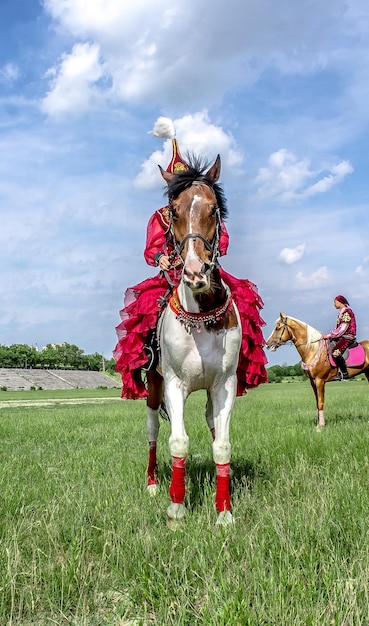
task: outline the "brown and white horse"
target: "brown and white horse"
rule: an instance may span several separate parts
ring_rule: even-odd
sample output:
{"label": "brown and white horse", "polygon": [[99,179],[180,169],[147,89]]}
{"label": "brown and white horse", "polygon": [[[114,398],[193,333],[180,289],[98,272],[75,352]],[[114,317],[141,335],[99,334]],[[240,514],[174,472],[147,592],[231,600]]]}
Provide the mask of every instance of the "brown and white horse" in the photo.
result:
{"label": "brown and white horse", "polygon": [[221,280],[217,261],[219,236],[223,215],[221,188],[216,184],[220,173],[220,155],[209,169],[195,159],[187,170],[174,175],[159,168],[167,186],[170,211],[170,225],[176,254],[182,261],[181,279],[159,321],[158,332],[161,376],[157,371],[148,371],[147,430],[149,446],[148,488],[155,491],[156,443],[159,430],[159,409],[163,393],[171,427],[169,446],[172,459],[172,477],[169,491],[171,502],[167,509],[168,520],[182,520],[185,515],[185,472],[189,443],[184,421],[184,408],[187,397],[196,390],[207,389],[206,419],[213,436],[213,457],[216,469],[216,505],[218,512],[217,524],[233,523],[229,488],[231,447],[229,439],[229,425],[237,388],[236,376],[242,332],[238,312],[227,287]]}
{"label": "brown and white horse", "polygon": [[[273,351],[277,350],[280,346],[290,342],[295,346],[302,360],[302,367],[308,377],[315,395],[317,411],[317,424],[318,428],[325,426],[324,408],[325,384],[335,379],[337,375],[337,369],[330,361],[327,346],[327,342],[323,337],[322,333],[311,326],[297,319],[288,316],[281,312],[279,317],[276,321],[272,332],[266,342],[266,347]],[[369,340],[360,341],[357,351],[360,355],[355,360],[347,361],[349,379],[363,372],[369,383]]]}

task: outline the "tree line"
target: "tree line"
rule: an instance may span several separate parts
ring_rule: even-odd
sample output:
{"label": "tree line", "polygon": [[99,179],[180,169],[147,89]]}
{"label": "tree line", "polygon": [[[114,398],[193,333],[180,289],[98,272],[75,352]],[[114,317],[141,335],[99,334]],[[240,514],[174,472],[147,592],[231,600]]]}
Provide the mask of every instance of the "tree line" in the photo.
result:
{"label": "tree line", "polygon": [[287,378],[294,379],[300,377],[304,377],[305,375],[300,362],[294,365],[290,366],[285,364],[281,365],[275,365],[267,368],[268,380],[269,383],[276,383],[281,382]]}
{"label": "tree line", "polygon": [[31,368],[50,369],[76,369],[98,371],[106,370],[109,371],[114,370],[114,359],[106,360],[103,355],[96,352],[92,354],[85,354],[84,350],[73,344],[65,343],[60,344],[48,344],[41,350],[34,346],[30,346],[26,344],[13,344],[9,346],[0,345],[0,367],[5,368],[22,368],[27,369]]}
{"label": "tree line", "polygon": [[[49,369],[76,369],[98,371],[114,371],[115,363],[113,358],[109,359],[105,359],[103,355],[97,352],[90,354],[85,354],[83,350],[74,344],[64,343],[60,344],[48,344],[41,350],[34,346],[30,346],[26,344],[13,344],[9,346],[0,345],[0,368],[20,368],[28,369],[32,368]],[[275,365],[267,368],[268,382],[272,383],[279,382],[287,378],[303,377],[304,373],[300,363],[291,366],[285,365]]]}

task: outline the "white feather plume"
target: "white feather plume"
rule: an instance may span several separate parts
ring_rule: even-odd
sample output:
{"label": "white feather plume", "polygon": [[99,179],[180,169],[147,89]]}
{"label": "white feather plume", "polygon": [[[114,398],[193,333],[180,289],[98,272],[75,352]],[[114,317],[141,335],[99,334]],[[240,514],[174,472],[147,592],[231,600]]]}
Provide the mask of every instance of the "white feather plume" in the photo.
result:
{"label": "white feather plume", "polygon": [[147,133],[153,136],[159,138],[174,139],[175,137],[175,129],[173,121],[169,118],[165,117],[159,117],[156,121],[152,130]]}

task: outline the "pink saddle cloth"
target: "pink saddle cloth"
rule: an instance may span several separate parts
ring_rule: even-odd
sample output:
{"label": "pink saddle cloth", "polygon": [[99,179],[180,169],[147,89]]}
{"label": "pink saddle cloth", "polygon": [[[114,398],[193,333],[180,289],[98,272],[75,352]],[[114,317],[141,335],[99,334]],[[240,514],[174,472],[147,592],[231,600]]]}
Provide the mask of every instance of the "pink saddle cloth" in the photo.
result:
{"label": "pink saddle cloth", "polygon": [[[364,349],[362,345],[359,344],[353,348],[348,350],[349,353],[347,358],[346,355],[346,350],[344,354],[347,367],[360,367],[364,364],[365,360],[365,353]],[[330,353],[329,355],[330,365],[331,363],[332,367],[337,367]]]}

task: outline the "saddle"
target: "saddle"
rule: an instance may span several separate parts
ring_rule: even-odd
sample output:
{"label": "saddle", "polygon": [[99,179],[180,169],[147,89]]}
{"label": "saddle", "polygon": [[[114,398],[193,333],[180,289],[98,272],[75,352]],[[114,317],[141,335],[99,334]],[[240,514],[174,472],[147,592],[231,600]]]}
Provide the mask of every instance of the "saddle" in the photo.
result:
{"label": "saddle", "polygon": [[[346,367],[354,367],[359,368],[363,366],[365,361],[365,353],[364,349],[362,345],[355,342],[347,348],[342,355],[346,362]],[[329,360],[332,367],[337,367],[335,362],[329,350]]]}

